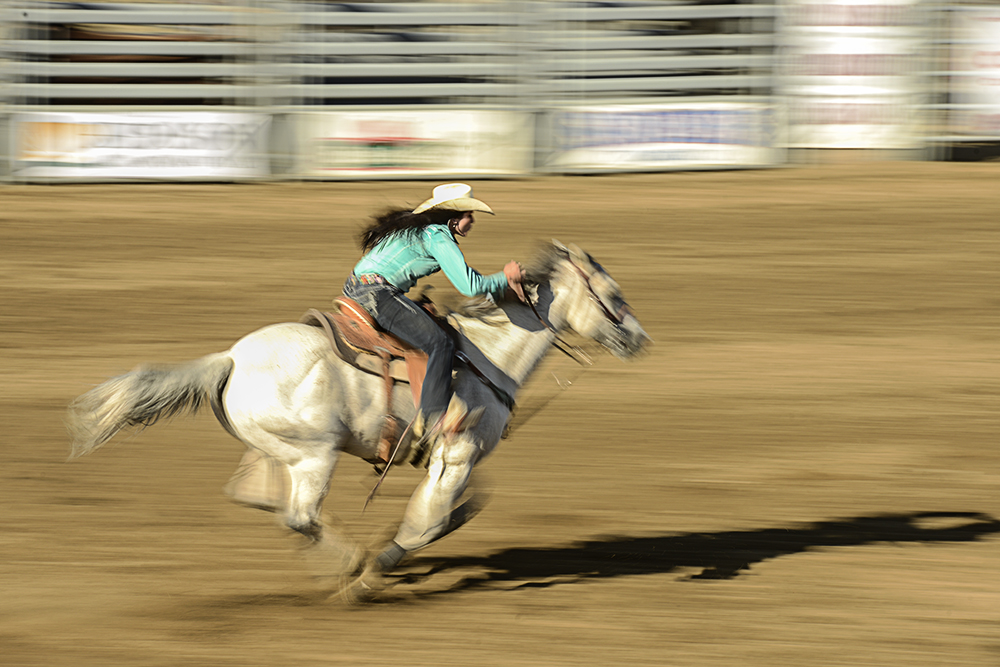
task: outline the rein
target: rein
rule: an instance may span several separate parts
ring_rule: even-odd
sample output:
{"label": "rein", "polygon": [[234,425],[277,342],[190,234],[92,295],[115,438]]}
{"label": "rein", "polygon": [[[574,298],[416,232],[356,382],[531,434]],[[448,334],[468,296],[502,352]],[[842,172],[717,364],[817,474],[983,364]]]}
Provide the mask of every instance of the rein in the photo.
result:
{"label": "rein", "polygon": [[573,346],[566,342],[552,326],[541,317],[530,298],[526,298],[526,302],[539,322],[554,335],[553,346],[581,365],[586,366],[594,365],[592,359],[578,346]]}

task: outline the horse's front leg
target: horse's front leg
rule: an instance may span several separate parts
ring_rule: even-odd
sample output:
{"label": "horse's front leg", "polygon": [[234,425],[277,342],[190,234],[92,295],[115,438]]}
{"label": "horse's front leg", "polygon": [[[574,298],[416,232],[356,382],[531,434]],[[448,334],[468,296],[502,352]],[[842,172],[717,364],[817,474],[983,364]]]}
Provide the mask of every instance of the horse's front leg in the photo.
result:
{"label": "horse's front leg", "polygon": [[461,526],[476,514],[482,505],[480,497],[474,496],[461,505],[455,506],[467,488],[473,468],[480,456],[481,450],[468,434],[463,433],[448,439],[439,440],[431,454],[427,475],[413,493],[406,509],[403,521],[393,540],[372,558],[360,565],[357,571],[345,579],[340,591],[341,599],[350,604],[364,603],[376,597],[384,584],[382,575],[394,568],[407,553],[423,548]]}
{"label": "horse's front leg", "polygon": [[413,493],[406,509],[403,521],[393,540],[376,558],[381,571],[391,570],[408,553],[425,547],[448,534],[468,521],[481,507],[476,497],[461,505],[457,504],[468,485],[472,471],[481,453],[481,449],[468,433],[463,433],[439,444],[432,453],[426,476]]}

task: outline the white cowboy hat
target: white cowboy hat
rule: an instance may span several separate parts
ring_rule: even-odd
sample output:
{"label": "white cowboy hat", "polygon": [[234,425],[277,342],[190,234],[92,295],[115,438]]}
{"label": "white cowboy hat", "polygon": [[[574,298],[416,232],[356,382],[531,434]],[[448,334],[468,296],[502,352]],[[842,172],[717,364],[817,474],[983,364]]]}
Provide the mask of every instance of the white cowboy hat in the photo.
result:
{"label": "white cowboy hat", "polygon": [[415,208],[412,212],[416,214],[432,209],[442,209],[460,211],[473,211],[494,214],[491,208],[483,202],[473,197],[472,187],[463,183],[452,183],[436,186],[432,192],[432,197]]}

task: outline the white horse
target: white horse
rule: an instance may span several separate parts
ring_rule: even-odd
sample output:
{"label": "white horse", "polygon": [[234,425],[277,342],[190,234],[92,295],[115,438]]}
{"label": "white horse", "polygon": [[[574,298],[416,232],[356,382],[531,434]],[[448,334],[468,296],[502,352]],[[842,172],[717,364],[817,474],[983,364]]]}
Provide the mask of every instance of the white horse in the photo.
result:
{"label": "white horse", "polygon": [[[438,441],[429,454],[427,474],[412,495],[393,541],[376,557],[363,558],[363,551],[348,537],[323,528],[319,517],[336,463],[342,452],[375,461],[387,399],[383,379],[348,365],[335,355],[323,329],[299,323],[274,324],[249,334],[226,351],[176,366],[139,368],[101,384],[72,402],[67,423],[74,440],[71,458],[99,448],[125,427],[146,427],[161,418],[210,403],[223,426],[249,448],[284,467],[291,482],[282,508],[286,526],[309,537],[322,553],[332,554],[328,567],[354,573],[347,581],[361,582],[362,590],[351,593],[356,599],[375,586],[374,579],[394,567],[408,553],[429,545],[464,523],[475,510],[471,503],[456,505],[466,489],[473,466],[496,447],[511,414],[501,396],[514,397],[563,332],[571,331],[600,343],[621,359],[637,355],[649,338],[625,302],[617,283],[581,249],[555,243],[545,248],[529,273],[533,308],[514,299],[467,314],[452,313],[448,320],[460,333],[459,347],[492,382],[492,387],[459,363],[453,390],[467,405],[485,408],[474,427]],[[410,422],[415,410],[408,385],[397,386],[393,402],[399,417]]]}

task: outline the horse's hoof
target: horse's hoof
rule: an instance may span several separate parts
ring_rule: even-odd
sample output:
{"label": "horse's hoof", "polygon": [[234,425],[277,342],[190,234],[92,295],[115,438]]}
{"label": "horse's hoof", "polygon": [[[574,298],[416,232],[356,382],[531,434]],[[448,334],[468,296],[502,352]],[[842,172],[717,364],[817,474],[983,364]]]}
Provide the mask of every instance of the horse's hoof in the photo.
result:
{"label": "horse's hoof", "polygon": [[371,603],[377,600],[385,585],[381,570],[375,562],[372,560],[367,562],[361,570],[343,577],[337,596],[345,604],[349,606],[360,606]]}

